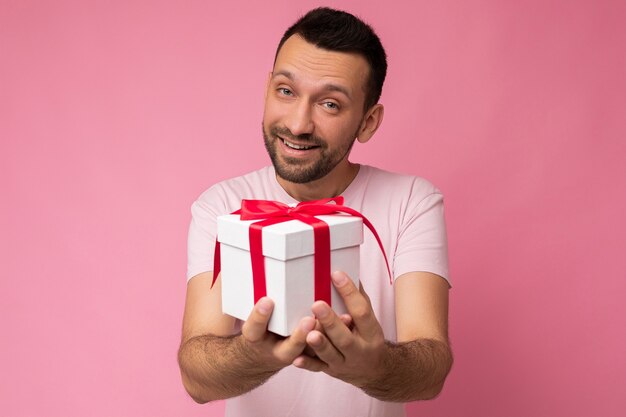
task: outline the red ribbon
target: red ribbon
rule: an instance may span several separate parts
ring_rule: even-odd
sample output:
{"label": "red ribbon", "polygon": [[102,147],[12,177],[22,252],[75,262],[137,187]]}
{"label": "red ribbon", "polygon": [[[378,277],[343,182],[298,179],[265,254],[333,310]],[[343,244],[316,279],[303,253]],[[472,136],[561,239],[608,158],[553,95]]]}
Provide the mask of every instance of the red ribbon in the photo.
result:
{"label": "red ribbon", "polygon": [[[327,223],[315,217],[317,215],[326,215],[344,213],[361,218],[376,239],[384,257],[391,284],[392,280],[387,257],[380,239],[374,227],[368,219],[356,210],[343,205],[344,198],[340,196],[333,198],[302,202],[293,207],[280,202],[265,200],[242,200],[242,208],[231,214],[240,214],[240,220],[251,220],[264,219],[260,221],[252,223],[249,228],[249,237],[253,276],[254,304],[266,294],[266,283],[264,261],[262,246],[262,229],[266,226],[296,219],[312,226],[314,231],[314,276],[315,300],[321,300],[331,304],[330,256],[330,231]],[[212,288],[221,270],[220,257],[220,243],[216,240],[213,275]]]}

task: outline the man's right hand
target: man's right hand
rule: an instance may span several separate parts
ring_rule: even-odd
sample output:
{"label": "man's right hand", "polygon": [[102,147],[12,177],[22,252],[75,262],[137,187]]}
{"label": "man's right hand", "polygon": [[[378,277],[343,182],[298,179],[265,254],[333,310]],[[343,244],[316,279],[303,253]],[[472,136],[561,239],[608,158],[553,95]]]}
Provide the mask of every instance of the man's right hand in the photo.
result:
{"label": "man's right hand", "polygon": [[267,297],[263,297],[257,302],[249,316],[242,326],[241,342],[244,344],[243,351],[249,354],[253,361],[268,366],[273,370],[279,370],[291,364],[293,360],[302,354],[307,346],[306,335],[316,327],[316,320],[312,317],[303,317],[289,337],[284,338],[268,331],[267,329],[274,305],[273,301]]}
{"label": "man's right hand", "polygon": [[292,364],[294,359],[306,353],[306,336],[315,326],[316,320],[312,317],[306,317],[300,320],[290,337],[285,338],[270,332],[266,329],[275,304],[267,296],[257,302],[241,329],[241,333],[236,334],[236,319],[221,312],[221,276],[212,287],[212,272],[198,274],[188,282],[181,346],[179,350],[179,362],[183,384],[192,398],[200,403],[237,396],[256,388],[281,369]]}

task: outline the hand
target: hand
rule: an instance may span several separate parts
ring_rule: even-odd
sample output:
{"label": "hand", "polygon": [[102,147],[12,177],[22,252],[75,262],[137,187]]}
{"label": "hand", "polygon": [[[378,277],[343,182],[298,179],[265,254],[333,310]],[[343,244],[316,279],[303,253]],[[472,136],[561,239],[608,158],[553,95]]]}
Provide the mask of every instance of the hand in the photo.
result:
{"label": "hand", "polygon": [[386,349],[383,331],[375,316],[368,297],[365,292],[357,289],[350,278],[343,272],[336,272],[331,275],[333,283],[344,301],[349,315],[338,316],[326,302],[318,301],[313,304],[312,310],[317,320],[321,325],[323,332],[317,329],[310,331],[306,337],[306,341],[318,357],[316,359],[307,355],[300,355],[293,362],[294,366],[316,372],[321,371],[352,384],[361,387],[376,380],[383,373]]}
{"label": "hand", "polygon": [[292,363],[294,359],[302,354],[307,345],[306,340],[307,334],[316,327],[316,320],[312,317],[306,317],[302,318],[290,336],[286,338],[281,337],[267,330],[268,323],[272,313],[274,305],[273,300],[263,296],[255,305],[247,320],[243,323],[241,341],[245,352],[253,358],[254,363],[268,368],[269,371],[276,371]]}

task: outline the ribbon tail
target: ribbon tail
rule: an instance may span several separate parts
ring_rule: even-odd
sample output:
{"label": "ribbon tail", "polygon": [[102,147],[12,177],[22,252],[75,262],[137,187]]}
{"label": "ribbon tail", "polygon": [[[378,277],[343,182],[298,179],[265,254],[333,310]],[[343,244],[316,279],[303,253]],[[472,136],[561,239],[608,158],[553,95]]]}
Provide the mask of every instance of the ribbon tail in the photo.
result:
{"label": "ribbon tail", "polygon": [[213,277],[211,285],[210,289],[211,287],[212,289],[214,285],[217,279],[217,278],[221,271],[221,257],[220,242],[218,242],[216,237],[216,243],[214,253],[214,258]]}
{"label": "ribbon tail", "polygon": [[349,207],[343,206],[339,206],[335,208],[339,211],[361,218],[366,227],[368,228],[375,238],[383,255],[385,261],[386,267],[388,273],[390,284],[393,284],[393,280],[389,265],[388,259],[381,240],[379,236],[372,223],[363,215],[357,211]]}
{"label": "ribbon tail", "polygon": [[364,223],[368,228],[374,236],[380,248],[384,258],[391,286],[392,284],[393,286],[393,280],[389,265],[388,259],[381,240],[374,227],[368,219],[364,217],[362,217]]}

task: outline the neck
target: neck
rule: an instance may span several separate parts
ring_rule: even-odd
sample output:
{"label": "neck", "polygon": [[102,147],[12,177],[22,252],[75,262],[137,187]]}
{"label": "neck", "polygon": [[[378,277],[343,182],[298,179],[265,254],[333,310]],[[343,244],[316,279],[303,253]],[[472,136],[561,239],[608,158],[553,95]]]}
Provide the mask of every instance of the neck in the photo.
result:
{"label": "neck", "polygon": [[346,160],[339,164],[328,174],[324,177],[320,179],[306,183],[300,184],[287,181],[278,176],[276,177],[278,182],[285,191],[293,198],[300,202],[335,197],[343,193],[352,182],[358,173],[360,168],[359,164],[354,164]]}

